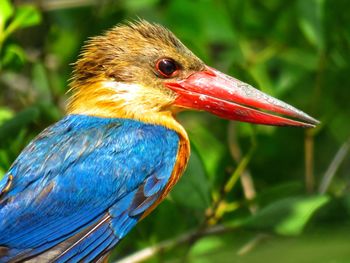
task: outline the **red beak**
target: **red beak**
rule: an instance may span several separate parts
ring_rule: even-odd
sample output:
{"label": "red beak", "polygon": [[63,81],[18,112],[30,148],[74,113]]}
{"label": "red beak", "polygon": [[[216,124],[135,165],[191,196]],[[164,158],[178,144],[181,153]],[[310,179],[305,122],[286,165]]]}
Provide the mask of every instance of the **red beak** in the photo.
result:
{"label": "red beak", "polygon": [[[320,122],[301,111],[256,89],[249,85],[207,66],[204,71],[197,72],[191,75],[186,79],[174,82],[169,82],[164,85],[179,94],[174,104],[180,107],[207,111],[225,119],[236,120],[258,124],[282,126],[316,127],[314,126]],[[300,121],[289,119],[261,111],[259,109],[288,116],[299,119]]]}

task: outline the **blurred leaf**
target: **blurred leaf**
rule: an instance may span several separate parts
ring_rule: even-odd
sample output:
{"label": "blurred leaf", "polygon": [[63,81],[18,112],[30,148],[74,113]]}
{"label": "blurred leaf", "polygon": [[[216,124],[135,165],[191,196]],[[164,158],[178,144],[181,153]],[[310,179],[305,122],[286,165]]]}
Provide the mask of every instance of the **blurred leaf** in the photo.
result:
{"label": "blurred leaf", "polygon": [[0,125],[4,122],[12,118],[14,114],[12,110],[8,108],[4,107],[0,107]]}
{"label": "blurred leaf", "polygon": [[344,200],[343,201],[346,208],[347,213],[350,217],[350,193],[346,193],[344,197]]}
{"label": "blurred leaf", "polygon": [[[12,163],[16,158],[22,149],[28,144],[31,139],[32,138],[28,136],[28,133],[26,127],[22,127],[21,129],[14,132],[10,136],[6,138],[8,140],[1,140],[0,142],[0,167],[1,167],[3,171],[7,171],[10,167]],[[4,146],[6,146],[6,150],[1,149]]]}
{"label": "blurred leaf", "polygon": [[8,167],[9,167],[11,163],[9,159],[9,149],[0,149],[0,166],[2,170],[5,173],[7,169],[5,168]]}
{"label": "blurred leaf", "polygon": [[287,62],[295,65],[301,68],[311,71],[316,70],[319,62],[319,60],[316,54],[307,50],[294,48],[290,48],[280,54],[280,57]]}
{"label": "blurred leaf", "polygon": [[22,128],[27,126],[27,125],[35,120],[39,115],[39,110],[35,107],[30,107],[32,108],[28,108],[17,114],[11,119],[3,123],[0,127],[0,145],[8,138],[13,136],[17,134]]}
{"label": "blurred leaf", "polygon": [[[219,53],[221,49],[228,45],[230,46],[234,43],[235,37],[234,31],[231,25],[230,16],[227,9],[224,4],[219,1],[196,1],[179,0],[175,1],[170,1],[165,15],[169,25],[178,35],[192,50],[195,54],[200,55],[204,61],[209,62],[209,55],[211,52],[215,56]],[[175,26],[173,21],[177,21]]]}
{"label": "blurred leaf", "polygon": [[2,41],[15,31],[20,28],[23,28],[35,25],[40,23],[41,21],[41,15],[39,11],[33,6],[29,5],[23,5],[21,6],[20,6],[16,9],[15,16],[11,22],[6,29],[5,29],[1,39]]}
{"label": "blurred leaf", "polygon": [[301,79],[306,76],[305,70],[300,69],[300,66],[286,65],[280,75],[280,76],[275,85],[276,89],[276,97],[282,97],[289,92],[293,92],[293,90]]}
{"label": "blurred leaf", "polygon": [[193,150],[191,156],[189,163],[185,173],[180,180],[174,189],[171,193],[171,196],[173,200],[182,205],[187,207],[199,209],[204,209],[209,206],[210,202],[210,191],[209,182],[206,176],[202,161],[201,161],[196,150]]}
{"label": "blurred leaf", "polygon": [[1,0],[0,3],[0,32],[2,32],[3,28],[4,27],[7,20],[13,15],[14,11],[14,10],[9,0]]}
{"label": "blurred leaf", "polygon": [[[203,43],[204,38],[203,33],[204,29],[199,22],[197,11],[193,13],[187,11],[190,9],[198,8],[199,2],[182,0],[175,1],[170,1],[169,4],[166,19],[171,26],[171,22],[178,18],[177,28],[180,29],[179,32],[182,39],[187,39],[191,41],[195,33],[196,32],[201,33],[196,35],[196,42]],[[192,25],[189,27],[186,25]],[[186,8],[182,7],[186,6]]]}
{"label": "blurred leaf", "polygon": [[[234,28],[231,26],[230,15],[224,5],[219,1],[200,1],[195,3],[197,11],[198,20],[201,21],[202,27],[204,31],[207,41],[214,43],[220,43],[231,44],[235,39],[235,35]],[[210,19],[208,19],[208,10],[210,10]]]}
{"label": "blurred leaf", "polygon": [[53,25],[50,30],[51,37],[51,41],[49,47],[48,47],[50,52],[55,54],[55,58],[63,62],[68,64],[72,57],[76,55],[75,52],[80,49],[81,41],[80,37],[78,33],[74,27],[66,26],[66,27],[55,25]]}
{"label": "blurred leaf", "polygon": [[299,17],[299,24],[305,36],[309,41],[312,44],[320,50],[323,50],[324,48],[323,25],[322,27],[323,22],[324,0],[298,0],[298,9],[301,15]]}
{"label": "blurred leaf", "polygon": [[157,4],[160,0],[124,0],[123,3],[124,4],[126,9],[130,12],[136,12],[143,9],[148,8]]}
{"label": "blurred leaf", "polygon": [[273,88],[272,81],[268,73],[268,71],[267,64],[263,63],[261,64],[257,64],[253,67],[250,68],[249,72],[257,83],[258,83],[258,87],[255,87],[266,93],[270,94],[271,96],[275,96],[275,92]]}
{"label": "blurred leaf", "polygon": [[51,100],[52,102],[51,94],[48,77],[47,74],[46,70],[43,64],[41,63],[35,63],[32,69],[32,73],[33,85],[38,92],[39,96],[40,96],[41,102],[50,103]]}
{"label": "blurred leaf", "polygon": [[[18,129],[15,135],[16,135],[10,144],[11,151],[17,155],[18,155],[25,146],[29,143],[30,139],[30,138],[28,135],[28,129],[27,131],[26,127],[22,127],[19,131]],[[15,158],[17,157],[16,155]]]}
{"label": "blurred leaf", "polygon": [[279,200],[285,198],[302,194],[304,190],[304,187],[301,181],[294,181],[292,182],[284,182],[277,185],[275,185],[268,187],[257,194],[255,201],[259,203],[260,206],[265,206],[275,200]]}
{"label": "blurred leaf", "polygon": [[346,124],[349,120],[349,115],[344,112],[339,112],[335,115],[337,116],[332,116],[332,118],[329,122],[328,127],[331,133],[336,140],[340,143],[344,142],[349,137],[350,131],[350,125],[344,125],[345,122]]}
{"label": "blurred leaf", "polygon": [[330,201],[329,196],[313,196],[309,197],[292,197],[279,200],[262,209],[254,216],[247,220],[248,225],[254,228],[259,228],[268,229],[270,228],[277,233],[283,235],[299,235],[303,230],[305,226],[316,212],[320,208]]}
{"label": "blurred leaf", "polygon": [[11,23],[9,27],[12,25],[12,27],[18,28],[22,28],[31,26],[39,24],[41,21],[41,15],[39,11],[33,6],[29,5],[21,5],[23,6],[19,6],[16,12],[14,19]]}
{"label": "blurred leaf", "polygon": [[12,69],[14,67],[15,67],[19,65],[23,65],[26,59],[26,55],[23,49],[19,46],[15,44],[10,44],[6,46],[2,60],[2,65],[5,66],[10,65]]}
{"label": "blurred leaf", "polygon": [[0,181],[2,179],[6,172],[6,170],[1,167],[0,168]]}
{"label": "blurred leaf", "polygon": [[213,136],[213,134],[204,127],[198,127],[197,125],[196,129],[191,129],[190,135],[191,141],[196,149],[196,150],[204,165],[206,172],[210,178],[214,178],[220,162],[225,152],[225,149],[222,143],[218,139]]}
{"label": "blurred leaf", "polygon": [[216,250],[224,245],[225,245],[225,240],[221,239],[223,238],[219,236],[208,236],[201,239],[197,242],[195,244],[191,249],[190,254],[191,258],[191,262],[197,262],[199,261],[195,261],[196,256],[199,256]]}
{"label": "blurred leaf", "polygon": [[[337,68],[342,69],[347,67],[347,57],[342,55],[340,50],[335,50],[337,49],[331,51],[333,52],[330,55],[332,60],[336,66]],[[350,41],[349,42],[350,44]]]}

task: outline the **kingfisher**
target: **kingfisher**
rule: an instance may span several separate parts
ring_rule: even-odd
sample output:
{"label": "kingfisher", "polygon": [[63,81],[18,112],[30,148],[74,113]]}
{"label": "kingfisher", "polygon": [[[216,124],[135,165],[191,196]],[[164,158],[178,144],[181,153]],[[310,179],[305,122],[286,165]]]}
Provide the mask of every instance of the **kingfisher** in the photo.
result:
{"label": "kingfisher", "polygon": [[190,146],[187,133],[175,117],[178,112],[188,109],[206,111],[226,119],[266,125],[309,127],[317,125],[318,121],[301,111],[205,64],[188,49],[167,29],[160,25],[140,20],[118,25],[100,36],[91,38],[86,44],[74,67],[69,99],[65,117],[43,131],[20,153],[0,183],[0,262],[105,262],[110,252],[131,229],[163,200],[182,175],[190,156]]}

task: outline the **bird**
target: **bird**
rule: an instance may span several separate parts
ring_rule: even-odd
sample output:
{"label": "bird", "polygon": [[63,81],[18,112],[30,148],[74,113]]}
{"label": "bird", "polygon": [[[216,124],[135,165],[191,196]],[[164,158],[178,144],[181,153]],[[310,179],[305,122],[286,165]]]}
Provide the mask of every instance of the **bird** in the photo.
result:
{"label": "bird", "polygon": [[24,148],[0,182],[0,262],[105,262],[110,252],[129,232],[137,223],[148,215],[167,195],[183,174],[190,156],[190,145],[187,133],[176,117],[179,112],[186,110],[205,111],[225,119],[266,125],[314,128],[319,122],[312,117],[290,105],[268,95],[237,79],[208,66],[188,49],[173,33],[161,25],[140,19],[119,24],[99,36],[89,38],[74,65],[65,116],[44,130]]}

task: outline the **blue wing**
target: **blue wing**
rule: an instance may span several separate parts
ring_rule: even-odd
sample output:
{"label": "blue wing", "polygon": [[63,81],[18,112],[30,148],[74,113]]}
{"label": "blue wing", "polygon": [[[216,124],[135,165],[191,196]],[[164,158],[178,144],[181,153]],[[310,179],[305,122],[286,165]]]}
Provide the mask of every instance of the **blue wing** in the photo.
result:
{"label": "blue wing", "polygon": [[137,222],[144,212],[157,200],[169,179],[175,164],[179,139],[176,132],[162,127],[125,119],[109,119],[78,115],[71,115],[45,130],[32,142],[27,146],[14,163],[0,184],[0,262],[31,260],[35,261],[76,262],[81,260],[87,262],[96,261],[112,248],[120,239],[124,237]]}

